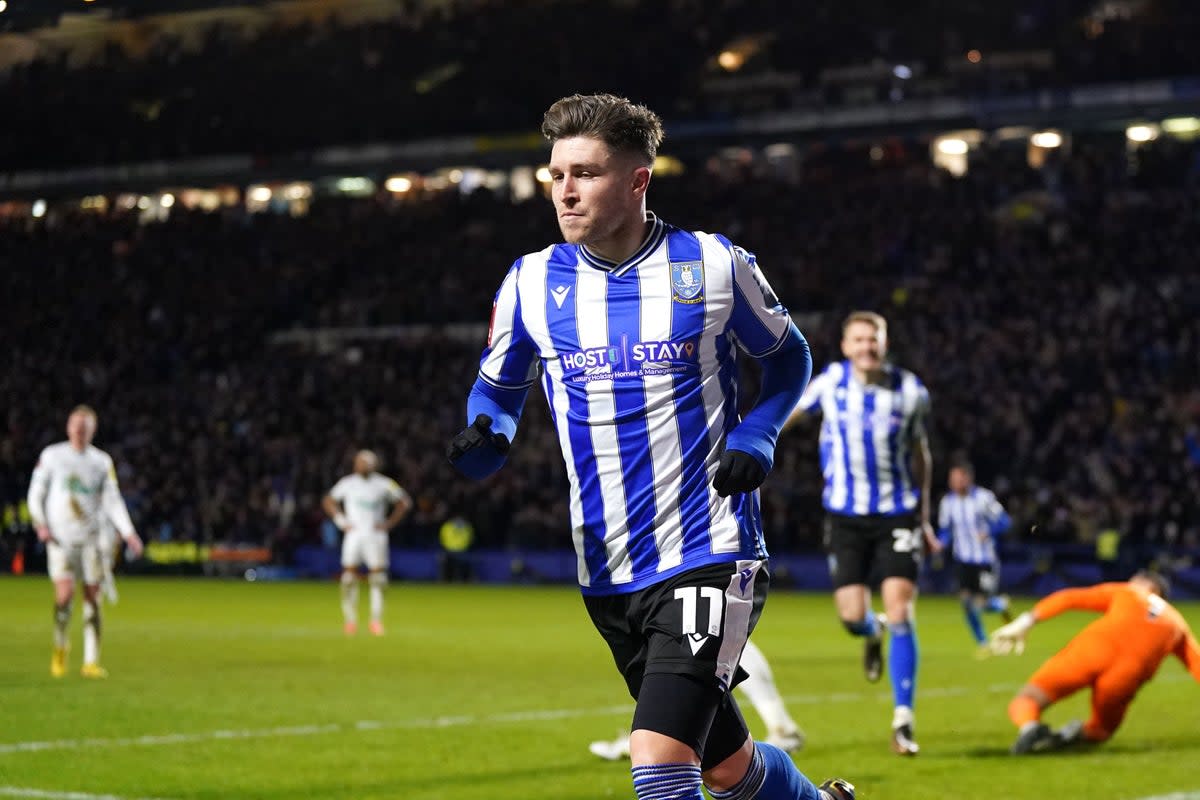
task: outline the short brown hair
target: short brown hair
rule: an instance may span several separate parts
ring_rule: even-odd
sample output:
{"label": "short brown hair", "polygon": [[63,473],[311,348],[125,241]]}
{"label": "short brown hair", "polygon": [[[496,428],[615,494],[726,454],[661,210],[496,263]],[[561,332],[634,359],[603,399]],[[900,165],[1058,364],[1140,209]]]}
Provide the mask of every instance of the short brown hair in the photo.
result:
{"label": "short brown hair", "polygon": [[657,154],[657,149],[664,137],[661,119],[654,112],[623,97],[605,93],[590,95],[575,94],[558,100],[545,112],[541,129],[544,136],[552,143],[564,138],[586,137],[602,140],[612,151],[635,153],[641,156],[647,165],[651,165]]}
{"label": "short brown hair", "polygon": [[843,320],[842,329],[843,336],[850,325],[856,322],[864,322],[872,325],[886,336],[887,332],[887,323],[885,318],[876,312],[863,310],[857,310],[852,312]]}

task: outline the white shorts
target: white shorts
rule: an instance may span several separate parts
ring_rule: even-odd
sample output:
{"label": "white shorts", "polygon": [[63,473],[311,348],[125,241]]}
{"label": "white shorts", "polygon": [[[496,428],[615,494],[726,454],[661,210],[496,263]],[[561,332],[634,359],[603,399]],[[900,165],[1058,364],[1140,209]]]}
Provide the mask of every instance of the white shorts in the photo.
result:
{"label": "white shorts", "polygon": [[94,543],[71,545],[61,545],[51,542],[47,542],[47,563],[49,576],[52,581],[67,579],[79,580],[86,585],[99,585],[102,575],[102,563],[98,546]]}
{"label": "white shorts", "polygon": [[341,561],[343,568],[354,569],[363,564],[370,570],[379,570],[388,569],[389,563],[388,534],[382,531],[351,531],[344,534],[342,546]]}

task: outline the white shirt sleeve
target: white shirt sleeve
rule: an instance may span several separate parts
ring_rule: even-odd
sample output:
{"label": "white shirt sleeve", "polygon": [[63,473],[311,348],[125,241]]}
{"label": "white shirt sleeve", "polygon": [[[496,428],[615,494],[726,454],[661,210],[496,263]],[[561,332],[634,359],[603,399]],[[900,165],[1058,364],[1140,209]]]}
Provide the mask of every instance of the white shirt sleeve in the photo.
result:
{"label": "white shirt sleeve", "polygon": [[123,498],[120,493],[118,481],[112,458],[106,455],[106,475],[102,491],[101,503],[104,514],[113,524],[120,536],[124,537],[134,532],[134,527]]}
{"label": "white shirt sleeve", "polygon": [[346,480],[343,476],[330,490],[328,495],[338,502],[343,502],[346,498]]}
{"label": "white shirt sleeve", "polygon": [[748,354],[757,357],[768,355],[780,346],[790,326],[790,315],[771,287],[759,266],[754,255],[740,247],[731,246],[733,269],[733,310],[730,317],[729,326],[736,336],[738,342]]}
{"label": "white shirt sleeve", "polygon": [[509,271],[495,296],[487,345],[480,359],[479,376],[488,383],[501,388],[521,388],[531,386],[537,379],[539,372],[539,364],[537,347],[525,326],[521,315],[518,289],[519,269],[522,260],[518,260]]}
{"label": "white shirt sleeve", "polygon": [[797,404],[797,410],[807,414],[812,414],[819,408],[822,396],[831,379],[828,367],[809,382]]}
{"label": "white shirt sleeve", "polygon": [[27,505],[33,524],[40,527],[47,524],[47,518],[45,508],[45,503],[53,473],[52,460],[49,456],[47,448],[42,451],[33,472],[27,496]]}
{"label": "white shirt sleeve", "polygon": [[411,499],[407,492],[394,480],[389,479],[387,483],[387,496],[389,501],[393,503],[402,503],[411,506]]}
{"label": "white shirt sleeve", "polygon": [[944,496],[939,502],[938,519],[938,525],[939,529],[944,529],[949,527],[951,522],[950,515],[949,503],[947,502],[948,496]]}
{"label": "white shirt sleeve", "polygon": [[931,406],[930,395],[926,387],[918,382],[918,396],[913,415],[912,434],[912,442],[927,438]]}

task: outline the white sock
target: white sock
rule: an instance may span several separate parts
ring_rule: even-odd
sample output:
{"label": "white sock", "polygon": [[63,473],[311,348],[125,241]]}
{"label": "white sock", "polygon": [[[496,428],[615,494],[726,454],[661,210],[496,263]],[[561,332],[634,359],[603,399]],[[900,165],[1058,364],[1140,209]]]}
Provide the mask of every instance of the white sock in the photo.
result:
{"label": "white sock", "polygon": [[752,642],[747,641],[740,664],[750,676],[737,687],[743,691],[767,726],[770,732],[790,733],[798,730],[798,726],[788,713],[774,681],[772,672],[762,652]]}
{"label": "white sock", "polygon": [[98,601],[94,603],[85,601],[83,608],[83,618],[84,622],[83,635],[83,664],[98,664],[100,648],[100,613]]}
{"label": "white sock", "polygon": [[341,580],[341,597],[342,609],[345,622],[352,624],[357,623],[358,585],[357,575],[352,572],[344,571]]}
{"label": "white sock", "polygon": [[387,584],[388,577],[386,573],[382,572],[372,572],[369,576],[369,595],[371,619],[377,621],[381,621],[384,603],[384,591]]}
{"label": "white sock", "polygon": [[912,708],[907,706],[896,706],[894,709],[893,721],[892,725],[893,729],[906,725],[912,726],[914,723],[914,716]]}

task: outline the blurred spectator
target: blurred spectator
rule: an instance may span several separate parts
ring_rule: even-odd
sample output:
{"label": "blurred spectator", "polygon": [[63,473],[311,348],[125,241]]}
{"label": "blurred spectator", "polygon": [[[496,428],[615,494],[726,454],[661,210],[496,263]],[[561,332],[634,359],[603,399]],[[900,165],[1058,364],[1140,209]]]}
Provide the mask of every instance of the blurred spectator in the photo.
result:
{"label": "blurred spectator", "polygon": [[[90,401],[108,421],[98,443],[115,457],[134,521],[152,539],[267,544],[279,551],[323,540],[317,500],[358,445],[375,448],[414,498],[415,510],[393,534],[394,545],[433,547],[444,520],[459,514],[475,527],[475,547],[569,547],[563,468],[544,401],[530,400],[511,468],[479,486],[455,479],[443,459],[443,444],[465,421],[458,399],[472,380],[485,332],[461,340],[435,324],[481,319],[504,268],[494,254],[527,251],[554,236],[552,215],[540,199],[517,205],[481,189],[467,198],[451,193],[397,206],[377,199],[316,202],[308,217],[175,211],[166,222],[140,227],[125,213],[0,220],[0,332],[10,356],[0,377],[0,507],[20,501],[38,450],[57,436],[58,419],[76,402]],[[850,171],[813,166],[796,182],[753,174],[718,177],[700,168],[655,182],[655,212],[761,245],[757,256],[812,344],[817,367],[838,356],[839,322],[849,308],[874,308],[889,318],[899,360],[925,377],[934,400],[932,442],[939,475],[953,450],[972,451],[980,480],[992,486],[1014,518],[1014,541],[1087,541],[1111,525],[1134,553],[1196,549],[1200,535],[1200,470],[1194,452],[1200,408],[1194,377],[1200,354],[1199,198],[1185,180],[1198,146],[1162,147],[1160,170],[1130,173],[1124,142],[1081,138],[1061,162],[1055,192],[1047,189],[1044,175],[985,151],[961,180],[920,164]],[[762,498],[768,541],[776,552],[817,549],[820,488],[814,436],[784,436]],[[436,323],[406,337],[271,343],[270,334],[304,328]],[[1033,217],[1012,213],[1031,191],[1051,197]]]}

